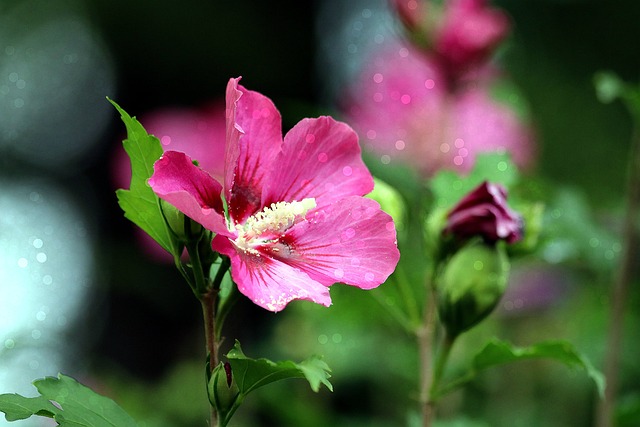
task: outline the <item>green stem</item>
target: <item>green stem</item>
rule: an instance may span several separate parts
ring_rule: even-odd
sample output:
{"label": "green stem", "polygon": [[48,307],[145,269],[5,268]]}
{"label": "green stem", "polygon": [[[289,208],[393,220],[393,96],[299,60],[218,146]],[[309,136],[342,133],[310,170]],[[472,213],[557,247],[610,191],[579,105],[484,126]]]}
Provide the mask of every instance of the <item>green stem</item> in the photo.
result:
{"label": "green stem", "polygon": [[[200,296],[200,300],[202,308],[204,322],[205,336],[205,348],[209,358],[209,366],[212,371],[218,364],[218,344],[215,335],[215,322],[217,298],[217,290],[212,289],[208,292]],[[210,426],[213,427],[219,425],[218,413],[214,405],[210,405]]]}
{"label": "green stem", "polygon": [[416,335],[418,342],[420,366],[420,399],[422,410],[422,423],[423,427],[431,427],[435,414],[435,407],[434,403],[430,398],[430,393],[433,383],[433,345],[436,326],[436,295],[434,279],[435,277],[435,270],[432,266],[427,273],[426,288],[426,303],[423,315],[423,324],[418,330]]}
{"label": "green stem", "polygon": [[446,332],[444,338],[442,347],[436,359],[436,361],[433,375],[433,379],[429,393],[429,399],[435,406],[435,403],[441,395],[440,390],[440,383],[452,348],[456,337]]}
{"label": "green stem", "polygon": [[608,341],[605,359],[604,373],[607,381],[604,397],[597,408],[597,427],[609,427],[613,425],[613,415],[618,386],[618,381],[620,366],[620,352],[622,341],[625,307],[637,257],[636,253],[638,236],[637,219],[640,214],[640,111],[631,110],[636,112],[636,126],[632,139],[630,153],[629,173],[627,185],[627,202],[622,233],[623,238],[622,247],[622,253],[612,290],[610,314],[611,318],[608,330]]}

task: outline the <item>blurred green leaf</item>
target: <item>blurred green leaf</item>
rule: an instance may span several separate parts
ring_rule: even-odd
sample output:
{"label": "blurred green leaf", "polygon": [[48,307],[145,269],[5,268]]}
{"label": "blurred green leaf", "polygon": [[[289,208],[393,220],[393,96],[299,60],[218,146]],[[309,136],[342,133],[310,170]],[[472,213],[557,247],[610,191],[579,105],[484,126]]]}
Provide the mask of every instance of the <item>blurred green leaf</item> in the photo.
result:
{"label": "blurred green leaf", "polygon": [[317,392],[323,383],[331,392],[333,388],[328,380],[331,376],[329,366],[316,355],[300,363],[289,361],[273,362],[267,359],[251,359],[244,354],[237,340],[234,346],[227,355],[233,374],[233,379],[237,384],[241,394],[245,395],[260,387],[279,380],[290,378],[306,378],[313,390]]}
{"label": "blurred green leaf", "polygon": [[163,154],[162,146],[157,138],[148,134],[142,125],[134,118],[130,116],[116,103],[109,99],[109,101],[119,112],[127,130],[127,138],[122,142],[131,162],[132,176],[129,190],[120,189],[116,192],[119,204],[128,219],[140,227],[165,249],[172,254],[177,251],[178,243],[174,241],[166,225],[159,202],[159,199],[147,183],[153,172],[153,165]]}
{"label": "blurred green leaf", "polygon": [[394,188],[385,182],[374,177],[375,186],[373,191],[366,196],[378,202],[383,210],[392,217],[398,230],[404,229],[406,211],[405,202],[399,192]]}
{"label": "blurred green leaf", "polygon": [[69,377],[60,374],[56,377],[47,377],[33,382],[41,396],[29,398],[14,394],[6,394],[0,395],[0,411],[4,412],[7,420],[12,421],[25,419],[35,415],[54,419],[60,426],[79,427],[85,426],[90,427],[115,426],[120,427],[137,426],[136,422],[121,408],[113,400],[100,395]]}
{"label": "blurred green leaf", "polygon": [[569,343],[564,341],[551,341],[539,343],[528,347],[516,347],[506,342],[493,338],[474,358],[472,364],[472,370],[479,371],[495,366],[522,360],[543,358],[550,359],[560,362],[572,368],[583,369],[587,374],[594,381],[601,396],[604,394],[605,380],[601,372],[594,368],[586,357],[577,352],[575,348]]}

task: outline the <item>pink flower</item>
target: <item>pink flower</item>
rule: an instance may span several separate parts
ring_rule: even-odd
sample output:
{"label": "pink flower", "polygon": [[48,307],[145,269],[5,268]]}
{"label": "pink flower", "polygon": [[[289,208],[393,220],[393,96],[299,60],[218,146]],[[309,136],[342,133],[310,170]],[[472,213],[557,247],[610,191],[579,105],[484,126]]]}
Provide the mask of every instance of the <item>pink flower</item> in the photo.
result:
{"label": "pink flower", "polygon": [[488,7],[485,0],[449,0],[445,5],[443,18],[435,38],[435,50],[443,59],[449,72],[458,75],[472,66],[477,66],[491,54],[499,43],[503,41],[508,33],[510,25],[507,17],[502,11]]}
{"label": "pink flower", "polygon": [[508,206],[506,199],[508,194],[503,186],[485,181],[465,196],[447,215],[447,224],[444,230],[444,234],[452,234],[458,237],[465,238],[480,236],[486,241],[491,243],[500,240],[504,240],[508,243],[514,243],[522,238],[522,218]]}
{"label": "pink flower", "polygon": [[[193,165],[188,156],[168,150],[155,165],[155,172],[148,182],[158,195],[216,234],[212,244],[213,250],[230,257],[232,278],[240,291],[258,305],[272,311],[280,311],[293,299],[309,300],[327,306],[331,303],[328,287],[337,281],[370,290],[384,282],[394,269],[399,259],[395,228],[391,217],[382,211],[377,203],[362,196],[373,189],[373,179],[361,160],[357,136],[351,128],[328,117],[302,120],[282,138],[281,117],[271,100],[238,84],[239,78],[230,80],[227,87],[226,146],[224,184],[220,184],[206,172]],[[224,213],[222,194],[226,202],[228,215]]]}
{"label": "pink flower", "polygon": [[465,172],[471,169],[478,153],[496,151],[509,152],[518,166],[525,168],[533,163],[534,155],[533,137],[530,129],[522,123],[511,109],[491,98],[486,83],[452,92],[448,88],[446,76],[433,58],[416,49],[399,44],[393,44],[377,53],[363,70],[356,83],[352,86],[344,109],[346,117],[358,133],[365,148],[378,154],[384,163],[397,159],[412,166],[424,176],[429,176],[441,169],[453,169]]}

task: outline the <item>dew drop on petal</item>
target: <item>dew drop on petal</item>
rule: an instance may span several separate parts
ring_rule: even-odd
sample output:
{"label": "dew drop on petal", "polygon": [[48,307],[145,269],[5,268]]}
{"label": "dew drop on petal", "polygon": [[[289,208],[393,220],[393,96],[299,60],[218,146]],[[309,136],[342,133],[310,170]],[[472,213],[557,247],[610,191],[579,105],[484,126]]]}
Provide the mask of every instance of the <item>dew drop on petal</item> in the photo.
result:
{"label": "dew drop on petal", "polygon": [[212,208],[206,207],[202,207],[204,208],[201,208],[202,213],[205,215],[210,215],[212,211]]}
{"label": "dew drop on petal", "polygon": [[463,157],[459,156],[455,156],[453,160],[454,164],[458,166],[462,165],[464,161]]}
{"label": "dew drop on petal", "polygon": [[468,156],[468,150],[465,148],[461,148],[458,150],[458,154],[463,158]]}
{"label": "dew drop on petal", "polygon": [[456,148],[460,148],[464,147],[464,140],[461,138],[457,138],[454,143]]}
{"label": "dew drop on petal", "polygon": [[351,265],[354,266],[359,266],[360,264],[361,263],[359,258],[355,257],[351,259]]}
{"label": "dew drop on petal", "polygon": [[312,144],[311,143],[315,142],[315,135],[313,134],[307,134],[305,138],[306,143]]}
{"label": "dew drop on petal", "polygon": [[383,100],[383,96],[382,93],[378,92],[376,92],[373,96],[373,100],[378,103],[382,101]]}
{"label": "dew drop on petal", "polygon": [[410,104],[411,100],[411,96],[407,94],[405,94],[401,96],[400,100],[402,104],[406,105]]}
{"label": "dew drop on petal", "polygon": [[394,232],[395,230],[395,226],[393,221],[390,221],[385,224],[385,226],[386,230],[390,232]]}
{"label": "dew drop on petal", "polygon": [[351,176],[353,171],[351,167],[349,166],[345,166],[342,171],[344,176]]}
{"label": "dew drop on petal", "polygon": [[383,80],[383,75],[380,73],[376,73],[375,75],[374,73],[373,79],[375,83],[381,83]]}
{"label": "dew drop on petal", "polygon": [[365,274],[365,280],[369,281],[373,281],[375,277],[376,276],[372,273],[370,272]]}
{"label": "dew drop on petal", "polygon": [[343,239],[346,240],[352,239],[355,235],[356,233],[354,229],[353,228],[349,228],[345,230],[344,230],[342,234]]}
{"label": "dew drop on petal", "polygon": [[431,89],[435,87],[435,81],[432,79],[427,79],[424,84],[426,89]]}
{"label": "dew drop on petal", "polygon": [[344,276],[344,270],[338,268],[334,270],[334,277],[338,279],[342,279]]}
{"label": "dew drop on petal", "polygon": [[400,151],[405,149],[406,143],[405,145],[405,141],[401,140],[397,140],[395,143],[395,148]]}
{"label": "dew drop on petal", "polygon": [[328,158],[328,155],[324,152],[320,152],[322,153],[319,153],[317,158],[320,163],[324,163],[327,162]]}
{"label": "dew drop on petal", "polygon": [[302,160],[306,159],[307,155],[307,154],[304,150],[300,150],[297,157],[299,159],[297,160]]}
{"label": "dew drop on petal", "polygon": [[442,143],[440,146],[440,151],[443,153],[448,153],[450,151],[450,147],[449,144],[445,143]]}

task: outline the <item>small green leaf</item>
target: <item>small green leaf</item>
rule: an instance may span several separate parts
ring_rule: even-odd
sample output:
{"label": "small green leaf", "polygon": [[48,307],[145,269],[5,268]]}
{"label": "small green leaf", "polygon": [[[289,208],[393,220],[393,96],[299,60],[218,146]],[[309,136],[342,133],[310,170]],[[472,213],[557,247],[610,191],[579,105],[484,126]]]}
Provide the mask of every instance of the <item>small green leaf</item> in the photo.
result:
{"label": "small green leaf", "polygon": [[52,418],[61,426],[76,427],[106,427],[110,426],[125,427],[134,427],[138,424],[121,408],[113,400],[100,395],[69,377],[60,374],[56,377],[48,377],[34,381],[35,386],[41,395],[32,399],[15,394],[6,394],[0,395],[0,411],[4,412],[7,420],[12,421],[29,418],[34,415]]}
{"label": "small green leaf", "polygon": [[119,112],[127,130],[127,138],[122,142],[131,162],[132,176],[129,190],[120,189],[116,192],[119,204],[128,219],[140,227],[165,249],[172,254],[177,251],[178,244],[173,238],[166,225],[159,203],[159,199],[147,183],[153,172],[153,165],[163,154],[162,146],[156,137],[148,134],[142,125],[134,118],[130,116],[116,103],[109,99],[111,103]]}
{"label": "small green leaf", "polygon": [[234,347],[227,355],[233,374],[233,379],[237,384],[241,394],[245,395],[260,387],[279,380],[290,378],[306,378],[314,392],[319,390],[320,384],[324,384],[329,390],[333,391],[332,384],[327,380],[331,377],[330,370],[326,363],[318,357],[314,356],[302,362],[297,364],[292,361],[273,362],[264,358],[258,359],[248,358],[242,351],[240,343],[236,341]]}
{"label": "small green leaf", "polygon": [[515,347],[508,343],[497,339],[493,339],[473,358],[473,369],[478,371],[498,365],[522,360],[546,358],[560,362],[572,368],[576,368],[585,370],[588,376],[593,379],[601,396],[604,394],[605,380],[603,375],[591,365],[590,361],[584,356],[578,353],[570,343],[562,341],[551,341],[539,343],[528,347]]}

